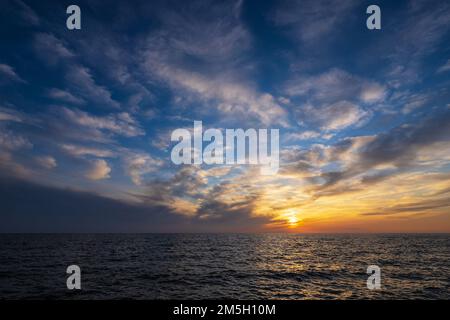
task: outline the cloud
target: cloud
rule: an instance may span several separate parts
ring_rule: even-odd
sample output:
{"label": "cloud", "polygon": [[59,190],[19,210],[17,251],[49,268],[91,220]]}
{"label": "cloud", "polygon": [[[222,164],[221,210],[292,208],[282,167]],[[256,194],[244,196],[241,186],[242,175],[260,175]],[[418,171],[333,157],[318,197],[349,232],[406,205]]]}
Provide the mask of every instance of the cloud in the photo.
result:
{"label": "cloud", "polygon": [[[164,179],[152,179],[147,181],[145,190],[143,194],[136,196],[141,200],[151,205],[157,205],[167,207],[168,210],[177,214],[184,215],[195,216],[205,188],[207,183],[206,177],[200,174],[196,174],[201,170],[199,168],[192,166],[183,166],[174,174],[170,178]],[[189,209],[186,213],[182,206],[174,205],[181,203],[188,204]]]}
{"label": "cloud", "polygon": [[411,202],[404,204],[400,204],[388,207],[379,207],[376,211],[363,213],[360,215],[367,216],[380,216],[397,215],[404,214],[411,215],[416,213],[425,214],[428,212],[448,212],[450,209],[450,199],[447,194],[447,197],[439,199],[434,198],[421,201]]}
{"label": "cloud", "polygon": [[[398,197],[397,188],[390,190],[385,181],[390,179],[398,185],[401,181],[405,181],[407,187],[413,192],[419,188],[425,190],[442,188],[446,185],[440,186],[436,182],[426,183],[426,174],[429,170],[438,171],[446,167],[450,158],[450,131],[446,124],[450,119],[450,114],[447,109],[429,116],[414,124],[403,124],[376,135],[366,136],[347,137],[330,146],[315,144],[306,149],[298,147],[290,147],[281,153],[280,175],[303,183],[302,191],[313,202],[322,197],[342,197],[350,193],[363,193],[368,195],[381,194],[392,192]],[[408,172],[417,172],[416,178],[406,181],[404,176]],[[383,186],[387,189],[376,190],[373,185]],[[421,181],[420,187],[416,184]]]}
{"label": "cloud", "polygon": [[0,174],[1,178],[0,181],[3,182],[4,178],[11,177],[19,177],[25,179],[29,178],[31,174],[30,170],[28,168],[17,162],[13,155],[9,151],[11,150],[2,150],[0,145]]}
{"label": "cloud", "polygon": [[367,84],[362,87],[361,92],[361,100],[366,103],[373,103],[378,101],[382,101],[385,98],[386,94],[386,88],[376,83],[371,83],[373,84]]}
{"label": "cloud", "polygon": [[428,1],[419,0],[409,3],[402,16],[397,19],[398,25],[393,33],[386,34],[376,45],[379,50],[383,50],[383,56],[388,52],[387,58],[390,62],[389,69],[390,70],[387,74],[388,82],[391,86],[399,88],[420,82],[423,73],[424,58],[433,53],[438,49],[440,43],[445,42],[445,37],[450,29],[450,4],[432,0]]}
{"label": "cloud", "polygon": [[19,112],[13,109],[0,107],[0,121],[20,122],[23,122],[26,117],[26,116]]}
{"label": "cloud", "polygon": [[22,17],[23,21],[29,25],[36,26],[40,25],[40,19],[39,17],[34,10],[22,1],[18,0],[13,1],[20,7],[20,16]]}
{"label": "cloud", "polygon": [[168,10],[163,9],[160,16],[166,33],[170,34],[169,45],[176,51],[208,61],[218,63],[223,63],[238,58],[241,53],[247,49],[251,39],[249,33],[240,20],[242,1],[232,1],[221,3],[210,1],[191,1],[188,3],[184,3],[176,8],[172,7]]}
{"label": "cloud", "polygon": [[57,163],[56,159],[51,156],[39,156],[35,158],[37,164],[42,167],[46,169],[52,169],[56,167],[57,167]]}
{"label": "cloud", "polygon": [[286,137],[287,140],[306,140],[313,139],[321,137],[321,135],[319,132],[313,131],[302,131],[304,132],[299,132],[289,133]]}
{"label": "cloud", "polygon": [[[205,77],[199,73],[186,71],[181,69],[175,69],[167,65],[165,66],[157,66],[156,72],[173,86],[178,89],[183,89],[194,94],[196,98],[202,100],[205,106],[212,106],[229,120],[234,120],[238,117],[244,116],[253,119],[257,120],[266,126],[273,124],[287,126],[286,112],[276,101],[272,95],[267,93],[259,93],[249,87],[244,83],[237,83],[231,79]],[[208,112],[207,108],[203,113]]]}
{"label": "cloud", "polygon": [[291,33],[295,39],[302,41],[304,43],[318,43],[323,40],[326,36],[339,29],[345,21],[351,11],[358,5],[358,1],[350,0],[337,1],[317,0],[308,0],[306,1],[283,1],[278,3],[278,7],[274,12],[273,20],[277,25],[290,27]]}
{"label": "cloud", "polygon": [[161,232],[165,225],[174,229],[179,226],[169,212],[164,212],[158,207],[153,208],[112,199],[95,194],[68,189],[62,189],[30,183],[22,180],[1,178],[0,183],[0,196],[3,209],[0,213],[0,232],[128,232],[132,230],[139,232]]}
{"label": "cloud", "polygon": [[21,177],[25,178],[30,176],[31,172],[27,165],[24,165],[19,162],[16,155],[26,152],[34,147],[28,138],[18,133],[4,128],[5,127],[0,126],[0,175]]}
{"label": "cloud", "polygon": [[[141,42],[140,37],[125,37],[121,34],[113,31],[98,19],[90,19],[90,28],[97,31],[94,33],[87,33],[82,37],[70,37],[66,38],[77,51],[77,56],[82,57],[84,65],[89,68],[89,72],[93,79],[103,82],[101,86],[106,90],[110,92],[120,91],[120,108],[126,108],[131,112],[135,113],[142,112],[150,112],[154,109],[149,107],[155,103],[156,96],[152,91],[160,88],[155,88],[154,84],[147,81],[142,68],[139,63],[140,61],[139,46]],[[75,62],[70,65],[67,71],[71,72],[71,68],[84,68],[79,61],[78,66]],[[107,9],[105,4],[97,3],[99,13]],[[116,22],[116,26],[122,23],[127,24],[131,16]],[[140,3],[132,10],[138,10],[146,3]],[[146,19],[150,18],[154,11],[153,6]],[[115,103],[113,102],[111,107],[119,107]],[[138,14],[148,14],[145,11]],[[103,99],[108,99],[107,94]],[[75,83],[75,87],[80,86]],[[131,51],[136,54],[130,54]]]}
{"label": "cloud", "polygon": [[347,101],[342,101],[328,105],[323,105],[319,107],[315,107],[311,105],[305,105],[301,110],[301,114],[298,118],[318,126],[323,130],[340,130],[358,123],[368,115],[368,113],[356,105]]}
{"label": "cloud", "polygon": [[82,146],[78,146],[66,144],[61,145],[61,147],[64,151],[74,156],[84,156],[88,155],[93,156],[100,158],[109,157],[114,157],[115,155],[112,151],[103,149],[93,148]]}
{"label": "cloud", "polygon": [[204,195],[204,199],[200,203],[197,214],[200,219],[226,220],[232,217],[237,220],[236,216],[255,216],[254,211],[255,203],[257,203],[259,195],[257,188],[248,181],[247,184],[240,183],[239,178],[232,181],[223,181],[215,186]]}
{"label": "cloud", "polygon": [[435,51],[438,44],[450,29],[450,4],[437,1],[426,1],[420,0],[409,4],[409,8],[405,14],[407,17],[404,21],[402,27],[397,29],[397,33],[393,34],[395,38],[395,48],[397,53],[401,56],[408,55],[411,59],[421,58],[425,55]]}
{"label": "cloud", "polygon": [[119,108],[120,106],[118,102],[112,99],[111,92],[104,87],[97,84],[94,79],[91,72],[88,68],[77,65],[71,66],[65,76],[66,80],[68,81],[72,88],[82,96],[96,103],[100,106],[106,106],[115,108]]}
{"label": "cloud", "polygon": [[[145,44],[141,50],[142,63],[149,76],[155,81],[161,81],[169,86],[178,97],[182,96],[184,100],[193,101],[192,105],[196,107],[195,111],[203,115],[220,113],[222,121],[236,121],[237,117],[245,117],[251,121],[261,123],[266,126],[273,124],[287,126],[287,114],[271,93],[261,92],[253,86],[248,74],[253,70],[253,63],[245,53],[247,49],[246,44],[250,43],[249,34],[240,20],[241,1],[220,4],[216,3],[210,6],[200,2],[190,2],[182,5],[184,10],[171,8],[170,12],[162,12],[162,30],[153,33],[146,39]],[[194,58],[196,63],[192,64]]]}
{"label": "cloud", "polygon": [[48,90],[48,96],[53,99],[78,105],[86,103],[85,102],[84,100],[80,98],[75,96],[69,92],[67,91],[55,88],[52,88]]}
{"label": "cloud", "polygon": [[142,177],[147,174],[157,171],[161,167],[163,163],[161,160],[153,158],[149,155],[145,154],[133,154],[125,157],[125,169],[128,174],[135,185],[141,185],[143,181],[142,182]]}
{"label": "cloud", "polygon": [[427,94],[424,94],[418,93],[416,94],[411,94],[408,98],[407,102],[403,105],[402,111],[404,114],[408,114],[417,109],[424,106],[425,105],[429,102],[430,98]]}
{"label": "cloud", "polygon": [[184,216],[188,216],[192,219],[193,223],[197,222],[210,223],[213,221],[218,224],[222,223],[226,224],[230,223],[237,224],[242,220],[252,220],[256,221],[265,219],[254,215],[253,208],[258,197],[258,187],[251,175],[238,175],[230,180],[226,179],[220,179],[214,182],[210,181],[211,174],[228,175],[230,168],[212,168],[208,170],[204,170],[196,166],[182,166],[174,175],[167,179],[148,180],[144,193],[137,195],[137,198],[150,205],[156,205],[165,207],[172,212]]}
{"label": "cloud", "polygon": [[320,103],[330,103],[342,100],[350,100],[361,101],[367,103],[371,103],[383,100],[386,94],[386,88],[376,82],[359,77],[337,68],[333,68],[321,74],[310,76],[297,76],[287,81],[284,87],[284,92],[291,97],[305,97]]}
{"label": "cloud", "polygon": [[[424,154],[436,153],[444,147],[448,149],[450,138],[450,130],[446,124],[450,119],[450,112],[445,111],[424,119],[421,123],[413,125],[402,125],[394,128],[387,132],[374,136],[347,138],[330,148],[327,153],[326,161],[337,161],[341,163],[342,171],[329,171],[321,173],[317,180],[324,181],[312,190],[318,195],[328,189],[336,188],[336,185],[344,183],[357,176],[372,170],[379,170],[385,168],[392,169],[377,177],[376,183],[406,169],[419,168],[427,164],[422,159]],[[436,169],[437,163],[433,162],[429,164]],[[367,177],[362,176],[363,182],[368,183]],[[348,189],[344,187],[344,191]]]}
{"label": "cloud", "polygon": [[83,192],[71,189],[62,189],[30,183],[22,180],[4,178],[0,180],[0,200],[3,210],[0,211],[0,232],[65,232],[69,233],[84,232],[183,232],[246,232],[255,231],[266,222],[264,218],[254,218],[244,215],[234,214],[215,220],[202,220],[174,213],[163,206],[152,206],[147,203],[134,203],[117,200],[91,193]]}
{"label": "cloud", "polygon": [[446,63],[440,67],[438,68],[437,73],[441,73],[445,72],[450,71],[450,59],[448,59]]}
{"label": "cloud", "polygon": [[[116,108],[120,107],[118,102],[112,99],[111,92],[105,87],[97,84],[90,69],[75,62],[74,59],[68,60],[74,58],[75,54],[67,47],[66,43],[59,39],[50,33],[39,33],[35,35],[34,46],[36,52],[38,56],[51,65],[53,65],[63,60],[66,67],[65,79],[73,90],[83,97],[101,106],[106,106]],[[80,104],[81,101],[70,93],[62,91],[58,89],[51,89],[49,94],[53,98],[61,99],[68,102]]]}
{"label": "cloud", "polygon": [[383,86],[376,82],[362,78],[339,69],[333,68],[325,72],[317,75],[309,76],[297,76],[292,78],[285,83],[283,90],[286,95],[289,96],[292,103],[298,105],[293,110],[295,118],[299,124],[303,124],[311,126],[318,126],[323,130],[341,130],[350,126],[359,124],[370,117],[372,113],[370,109],[374,103],[378,103],[383,101],[387,94],[387,89]]}
{"label": "cloud", "polygon": [[388,162],[398,165],[406,165],[415,159],[422,148],[429,147],[433,144],[441,142],[445,142],[450,140],[450,128],[447,124],[450,119],[450,112],[446,110],[423,120],[421,123],[413,125],[403,125],[393,129],[388,132],[379,134],[374,140],[364,147],[360,154],[361,165],[367,167]]}
{"label": "cloud", "polygon": [[111,171],[111,169],[106,161],[102,159],[98,160],[96,160],[91,163],[91,166],[86,173],[86,177],[89,179],[94,180],[98,180],[110,178],[109,174]]}
{"label": "cloud", "polygon": [[71,50],[67,48],[66,44],[52,34],[50,33],[37,33],[34,38],[34,48],[38,56],[48,63],[52,65],[61,60],[67,59],[71,58],[75,56]]}
{"label": "cloud", "polygon": [[16,150],[26,148],[30,148],[33,146],[31,142],[26,138],[20,135],[18,135],[10,131],[0,131],[0,149],[12,151],[12,150]]}
{"label": "cloud", "polygon": [[27,83],[14,71],[13,67],[10,66],[6,64],[0,64],[0,84],[4,83],[3,82],[2,79],[5,80],[16,82]]}
{"label": "cloud", "polygon": [[33,118],[33,126],[28,126],[26,130],[31,130],[33,134],[51,144],[71,144],[75,141],[102,143],[106,143],[111,144],[116,143],[115,139],[119,137],[136,137],[145,135],[145,131],[141,127],[139,123],[129,114],[124,112],[101,114],[103,115],[95,115],[74,107],[70,108],[63,106],[50,106],[46,112],[35,114]]}
{"label": "cloud", "polygon": [[219,178],[225,176],[231,172],[233,168],[232,166],[217,166],[219,167],[215,167],[208,169],[203,170],[198,172],[199,175],[206,177]]}
{"label": "cloud", "polygon": [[127,137],[132,137],[145,135],[145,131],[140,126],[138,122],[129,114],[125,112],[118,113],[105,116],[95,116],[75,108],[71,109],[62,106],[59,111],[62,117],[70,123],[78,126],[95,130],[106,131],[116,135],[119,135]]}

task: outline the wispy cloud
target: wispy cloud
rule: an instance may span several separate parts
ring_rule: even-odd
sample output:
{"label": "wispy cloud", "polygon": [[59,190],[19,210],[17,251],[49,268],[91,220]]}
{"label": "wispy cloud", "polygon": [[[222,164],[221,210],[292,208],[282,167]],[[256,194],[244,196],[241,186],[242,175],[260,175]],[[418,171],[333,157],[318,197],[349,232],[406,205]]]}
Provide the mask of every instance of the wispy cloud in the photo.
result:
{"label": "wispy cloud", "polygon": [[94,156],[100,158],[114,157],[115,155],[112,151],[103,149],[94,148],[83,146],[79,146],[64,144],[60,146],[64,151],[74,156],[84,156],[89,155]]}
{"label": "wispy cloud", "polygon": [[74,90],[84,97],[96,103],[100,106],[119,108],[119,103],[111,98],[111,94],[106,88],[97,84],[94,79],[91,72],[88,68],[79,66],[78,65],[70,68],[65,77],[66,79]]}
{"label": "wispy cloud", "polygon": [[[246,58],[250,36],[240,19],[240,9],[242,2],[238,1],[219,5],[215,4],[212,12],[204,3],[194,2],[186,5],[186,11],[174,11],[166,12],[161,16],[165,27],[164,32],[156,32],[148,37],[142,50],[144,65],[149,74],[156,75],[158,79],[166,83],[175,91],[182,90],[184,96],[192,97],[193,105],[200,103],[202,108],[206,107],[212,111],[219,111],[222,116],[229,120],[233,119],[237,116],[243,116],[266,125],[272,124],[285,126],[287,123],[285,111],[272,94],[258,91],[245,76],[252,68],[252,62]],[[192,65],[189,61],[192,56],[198,61],[198,68],[193,69]]]}
{"label": "wispy cloud", "polygon": [[55,88],[52,88],[48,90],[48,95],[50,98],[64,102],[75,104],[84,104],[85,102],[83,99],[75,96],[71,93],[67,91]]}
{"label": "wispy cloud", "polygon": [[450,58],[446,63],[438,68],[437,73],[440,73],[450,71]]}
{"label": "wispy cloud", "polygon": [[34,40],[34,48],[37,55],[45,61],[50,64],[55,64],[61,60],[70,58],[74,57],[74,53],[68,48],[66,44],[51,33],[36,33]]}
{"label": "wispy cloud", "polygon": [[336,32],[342,27],[352,9],[358,5],[358,1],[350,0],[337,1],[317,0],[310,0],[306,1],[282,1],[276,10],[273,16],[273,20],[278,25],[291,27],[291,33],[296,39],[308,44],[315,43],[320,43],[329,33]]}
{"label": "wispy cloud", "polygon": [[24,80],[15,72],[14,68],[6,64],[0,64],[0,84],[5,83],[5,81],[9,81],[25,83],[27,82]]}
{"label": "wispy cloud", "polygon": [[359,123],[362,120],[370,114],[353,103],[346,101],[341,101],[336,103],[328,105],[315,106],[308,104],[302,107],[298,114],[298,120],[301,122],[309,122],[320,127],[323,130],[340,130]]}
{"label": "wispy cloud", "polygon": [[306,76],[302,75],[294,77],[286,82],[284,89],[285,93],[291,97],[306,97],[322,103],[328,102],[335,102],[341,100],[358,100],[367,103],[371,103],[383,100],[388,90],[382,85],[376,82],[349,73],[341,69],[333,68],[324,73],[311,76]]}
{"label": "wispy cloud", "polygon": [[70,109],[62,106],[60,113],[63,118],[70,123],[87,129],[91,129],[97,131],[102,131],[109,132],[116,135],[122,135],[128,137],[143,135],[145,134],[144,130],[140,126],[138,122],[129,114],[125,112],[103,116],[95,116],[78,109]]}
{"label": "wispy cloud", "polygon": [[17,111],[10,108],[8,108],[0,107],[0,121],[5,121],[20,122],[24,121],[25,115]]}
{"label": "wispy cloud", "polygon": [[40,25],[40,19],[36,12],[28,5],[22,1],[20,0],[13,1],[17,4],[20,9],[20,15],[25,23],[33,26],[37,26]]}

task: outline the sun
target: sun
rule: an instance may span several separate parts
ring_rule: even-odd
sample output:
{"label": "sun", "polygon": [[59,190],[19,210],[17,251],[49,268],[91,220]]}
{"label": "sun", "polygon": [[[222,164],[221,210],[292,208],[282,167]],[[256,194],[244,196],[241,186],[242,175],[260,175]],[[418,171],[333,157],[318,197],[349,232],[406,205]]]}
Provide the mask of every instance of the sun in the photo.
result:
{"label": "sun", "polygon": [[290,227],[294,227],[298,225],[302,220],[302,219],[298,217],[299,212],[297,211],[299,210],[291,208],[286,210],[285,210],[282,215],[282,218],[287,222]]}
{"label": "sun", "polygon": [[299,219],[297,218],[298,217],[292,216],[288,218],[288,223],[291,225],[296,225],[299,221]]}

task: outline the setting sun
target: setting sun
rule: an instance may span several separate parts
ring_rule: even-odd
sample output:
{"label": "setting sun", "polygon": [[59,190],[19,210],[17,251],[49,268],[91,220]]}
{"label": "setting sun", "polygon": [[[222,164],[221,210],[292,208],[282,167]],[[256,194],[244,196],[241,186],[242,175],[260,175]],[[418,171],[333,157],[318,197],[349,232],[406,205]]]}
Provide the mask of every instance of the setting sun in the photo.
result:
{"label": "setting sun", "polygon": [[285,212],[282,216],[282,218],[286,220],[290,228],[291,227],[296,227],[301,221],[301,220],[298,216],[298,210],[294,209],[289,209],[285,211]]}

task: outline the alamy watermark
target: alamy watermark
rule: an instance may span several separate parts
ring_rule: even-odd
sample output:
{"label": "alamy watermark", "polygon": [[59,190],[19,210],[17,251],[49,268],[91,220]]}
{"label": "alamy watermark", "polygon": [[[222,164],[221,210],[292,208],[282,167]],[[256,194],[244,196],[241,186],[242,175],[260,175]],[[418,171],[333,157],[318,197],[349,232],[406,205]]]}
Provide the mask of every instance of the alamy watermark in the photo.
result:
{"label": "alamy watermark", "polygon": [[381,269],[379,266],[375,265],[370,265],[367,267],[367,271],[366,271],[369,276],[367,280],[367,288],[370,290],[376,290],[381,289]]}
{"label": "alamy watermark", "polygon": [[202,121],[194,121],[193,131],[183,128],[174,130],[171,135],[171,141],[178,141],[171,151],[171,159],[174,164],[197,164],[218,165],[223,164],[230,165],[234,164],[243,165],[247,164],[254,165],[261,165],[261,174],[268,175],[272,175],[277,173],[279,168],[279,129],[259,129],[257,130],[252,128],[244,131],[243,129],[225,129],[225,138],[221,130],[212,128],[203,131]]}
{"label": "alamy watermark", "polygon": [[66,272],[66,273],[70,275],[67,279],[66,282],[67,289],[72,290],[77,289],[75,290],[80,290],[81,288],[81,270],[79,266],[77,265],[71,265],[67,267]]}

